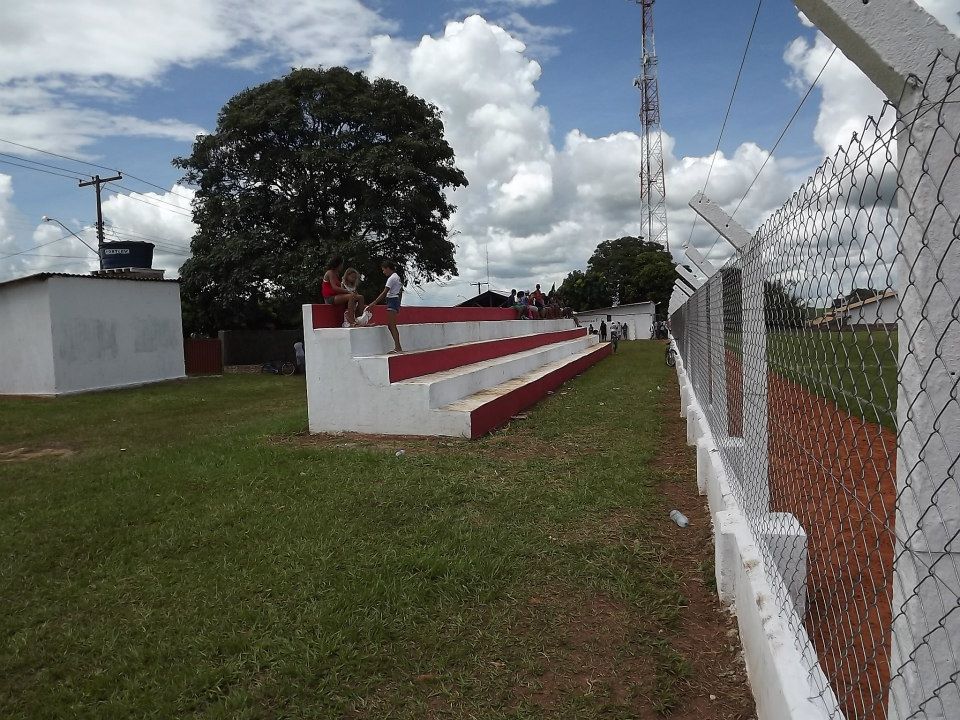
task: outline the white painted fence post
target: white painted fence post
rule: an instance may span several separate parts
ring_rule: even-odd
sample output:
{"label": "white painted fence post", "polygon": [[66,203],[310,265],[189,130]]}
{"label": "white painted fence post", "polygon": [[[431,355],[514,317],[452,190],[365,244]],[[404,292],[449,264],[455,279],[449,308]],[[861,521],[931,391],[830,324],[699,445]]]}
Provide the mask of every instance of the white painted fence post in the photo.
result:
{"label": "white painted fence post", "polygon": [[704,220],[741,253],[742,313],[743,421],[744,453],[743,473],[740,480],[743,485],[744,509],[748,516],[764,515],[770,511],[768,468],[768,439],[766,329],[764,303],[764,282],[761,250],[758,244],[751,242],[751,235],[722,209],[700,193],[689,204]]}
{"label": "white painted fence post", "polygon": [[[960,443],[960,406],[957,399],[957,375],[960,371],[960,321],[957,317],[960,259],[957,231],[960,214],[960,162],[957,158],[957,143],[960,136],[960,102],[936,103],[956,86],[955,62],[960,54],[960,40],[910,0],[794,0],[799,8],[898,106],[898,154],[900,165],[898,209],[902,229],[895,277],[900,301],[899,346],[897,492],[890,693],[888,720],[960,718],[960,608],[957,601],[960,589],[960,491],[957,462]],[[945,54],[936,65],[930,65],[940,50]]]}

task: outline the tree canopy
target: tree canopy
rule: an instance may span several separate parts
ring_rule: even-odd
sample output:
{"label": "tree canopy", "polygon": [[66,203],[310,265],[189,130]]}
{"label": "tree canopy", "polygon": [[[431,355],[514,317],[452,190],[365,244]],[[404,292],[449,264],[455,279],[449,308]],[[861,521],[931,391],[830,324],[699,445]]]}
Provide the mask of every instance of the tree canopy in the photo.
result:
{"label": "tree canopy", "polygon": [[455,166],[453,149],[446,142],[439,110],[389,79],[370,80],[362,73],[338,67],[327,69],[302,69],[234,96],[220,111],[215,132],[197,137],[190,156],[173,160],[185,172],[185,180],[198,186],[193,215],[199,229],[192,242],[192,256],[181,269],[188,329],[205,330],[296,323],[301,303],[317,301],[327,259],[338,254],[363,274],[370,290],[383,284],[377,265],[382,258],[394,259],[412,281],[426,281],[455,274],[454,244],[448,239],[447,222],[453,210],[444,190],[468,185],[464,174]]}
{"label": "tree canopy", "polygon": [[645,241],[639,237],[626,236],[600,243],[589,260],[586,272],[578,270],[569,274],[558,291],[566,304],[577,311],[610,306],[615,302],[622,304],[650,301],[655,302],[659,313],[665,313],[677,274],[671,254],[659,243]]}

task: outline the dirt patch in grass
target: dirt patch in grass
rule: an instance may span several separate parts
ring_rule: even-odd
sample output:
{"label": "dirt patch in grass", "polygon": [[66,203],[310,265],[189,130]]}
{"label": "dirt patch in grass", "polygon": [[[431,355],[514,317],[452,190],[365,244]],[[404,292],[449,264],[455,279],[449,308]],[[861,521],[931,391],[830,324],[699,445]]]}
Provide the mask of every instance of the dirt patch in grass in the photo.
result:
{"label": "dirt patch in grass", "polygon": [[567,590],[539,594],[528,598],[528,611],[514,630],[519,635],[538,638],[542,644],[541,660],[533,675],[520,675],[513,690],[518,705],[532,705],[548,715],[566,717],[566,712],[584,703],[621,711],[617,717],[646,718],[657,717],[652,698],[654,670],[645,647],[638,639],[638,624],[644,622],[629,605],[602,594],[583,595]]}
{"label": "dirt patch in grass", "polygon": [[[672,375],[663,393],[660,407],[664,421],[661,449],[654,465],[662,471],[663,480],[660,485],[663,501],[652,534],[656,542],[661,543],[671,567],[681,578],[680,587],[686,601],[681,610],[677,633],[667,639],[676,652],[689,662],[691,671],[682,683],[683,693],[676,710],[670,717],[698,719],[746,720],[755,716],[755,705],[747,682],[735,620],[719,603],[713,580],[714,547],[710,514],[704,499],[698,494],[694,451],[686,445],[686,424],[679,414],[678,385]],[[680,509],[690,519],[690,525],[682,530],[669,519],[669,510]]]}
{"label": "dirt patch in grass", "polygon": [[596,448],[585,448],[579,438],[555,438],[545,441],[537,435],[536,425],[523,417],[512,421],[506,426],[479,440],[472,440],[450,437],[402,436],[354,433],[312,434],[306,432],[282,436],[275,436],[269,440],[275,444],[323,449],[341,448],[346,449],[365,449],[394,453],[402,449],[405,454],[440,453],[466,453],[474,456],[483,455],[506,461],[515,460],[521,461],[548,458],[561,459],[599,452]]}
{"label": "dirt patch in grass", "polygon": [[74,455],[75,451],[69,448],[57,447],[29,448],[25,447],[0,450],[0,463],[5,463],[20,462],[44,458],[59,457],[66,457]]}
{"label": "dirt patch in grass", "polygon": [[273,444],[308,448],[327,449],[339,448],[350,449],[365,449],[395,452],[402,449],[404,453],[431,452],[449,452],[456,449],[469,447],[469,441],[456,438],[445,438],[418,436],[400,436],[354,433],[312,434],[308,432],[296,433],[297,434],[275,436],[269,439]]}

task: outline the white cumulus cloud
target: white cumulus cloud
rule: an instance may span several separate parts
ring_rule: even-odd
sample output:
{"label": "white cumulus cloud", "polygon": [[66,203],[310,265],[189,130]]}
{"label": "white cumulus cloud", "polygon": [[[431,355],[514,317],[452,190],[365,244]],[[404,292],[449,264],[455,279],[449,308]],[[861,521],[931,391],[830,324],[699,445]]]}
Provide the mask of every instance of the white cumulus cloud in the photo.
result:
{"label": "white cumulus cloud", "polygon": [[[583,267],[599,241],[640,232],[639,174],[642,142],[638,134],[625,131],[596,139],[574,129],[557,148],[550,139],[550,112],[540,103],[536,85],[543,71],[518,38],[500,26],[476,15],[448,24],[440,37],[425,36],[416,45],[381,36],[374,41],[370,73],[395,79],[441,108],[447,137],[471,185],[451,195],[458,209],[452,221],[458,247],[459,282],[440,288],[431,287],[423,302],[449,302],[471,294],[468,282],[485,279],[489,260],[492,287],[499,289],[559,283],[570,270]],[[671,233],[676,249],[686,241],[694,216],[686,204],[702,185],[711,158],[674,158],[674,138],[664,135]],[[722,204],[735,204],[765,159],[766,153],[754,144],[744,144],[729,159],[721,154],[715,159],[709,192]],[[751,224],[781,203],[796,183],[775,159],[764,170],[764,181],[754,190],[737,217]],[[713,241],[701,225],[692,242],[705,248]]]}

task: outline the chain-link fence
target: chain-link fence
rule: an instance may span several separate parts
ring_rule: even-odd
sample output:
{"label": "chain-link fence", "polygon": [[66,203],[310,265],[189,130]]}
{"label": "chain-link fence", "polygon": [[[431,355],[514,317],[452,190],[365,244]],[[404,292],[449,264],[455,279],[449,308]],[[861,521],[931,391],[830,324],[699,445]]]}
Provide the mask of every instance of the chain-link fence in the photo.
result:
{"label": "chain-link fence", "polygon": [[727,472],[732,491],[760,548],[781,609],[810,668],[810,682],[832,717],[862,720],[893,718],[960,718],[960,603],[960,403],[957,386],[960,361],[960,59],[941,54],[931,63],[928,77],[911,79],[900,103],[890,103],[810,178],[734,257],[712,275],[671,317],[672,331],[689,378]]}

